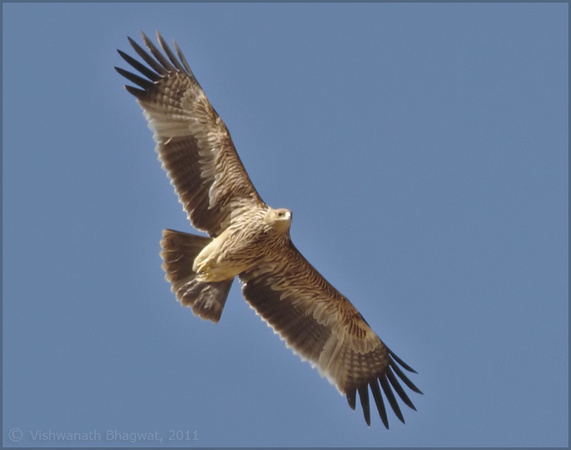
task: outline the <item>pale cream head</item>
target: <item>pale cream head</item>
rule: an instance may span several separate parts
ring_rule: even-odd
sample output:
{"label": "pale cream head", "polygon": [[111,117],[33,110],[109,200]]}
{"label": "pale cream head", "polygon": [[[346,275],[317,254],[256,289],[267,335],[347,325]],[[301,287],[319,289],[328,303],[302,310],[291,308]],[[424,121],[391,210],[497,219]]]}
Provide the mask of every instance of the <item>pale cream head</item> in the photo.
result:
{"label": "pale cream head", "polygon": [[270,208],[267,213],[265,219],[266,223],[270,224],[273,228],[281,232],[289,232],[291,224],[292,218],[292,212],[286,208],[274,209]]}

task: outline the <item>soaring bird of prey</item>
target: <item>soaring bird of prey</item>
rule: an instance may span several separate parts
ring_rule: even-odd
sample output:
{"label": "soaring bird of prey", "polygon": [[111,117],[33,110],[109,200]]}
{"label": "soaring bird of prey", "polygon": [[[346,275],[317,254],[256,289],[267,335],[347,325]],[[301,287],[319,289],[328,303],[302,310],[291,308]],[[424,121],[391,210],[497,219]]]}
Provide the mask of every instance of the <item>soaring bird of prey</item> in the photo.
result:
{"label": "soaring bird of prey", "polygon": [[400,420],[404,421],[397,397],[410,408],[415,409],[401,382],[414,392],[421,393],[402,370],[417,373],[392,352],[373,331],[351,302],[325,280],[294,246],[290,237],[291,210],[271,208],[262,200],[241,163],[227,128],[208,100],[176,42],[173,52],[157,31],[160,49],[143,33],[142,37],[146,50],[129,37],[130,44],[143,63],[118,49],[119,54],[138,74],[116,67],[118,72],[136,86],[124,86],[136,98],[152,131],[159,157],[193,226],[207,233],[207,237],[167,229],[163,231],[161,255],[166,276],[180,304],[191,307],[195,315],[215,323],[219,321],[234,277],[240,278],[244,297],[257,314],[283,339],[288,347],[313,366],[345,395],[351,408],[355,409],[358,394],[366,423],[370,426],[369,388],[384,426],[389,427],[385,400]]}

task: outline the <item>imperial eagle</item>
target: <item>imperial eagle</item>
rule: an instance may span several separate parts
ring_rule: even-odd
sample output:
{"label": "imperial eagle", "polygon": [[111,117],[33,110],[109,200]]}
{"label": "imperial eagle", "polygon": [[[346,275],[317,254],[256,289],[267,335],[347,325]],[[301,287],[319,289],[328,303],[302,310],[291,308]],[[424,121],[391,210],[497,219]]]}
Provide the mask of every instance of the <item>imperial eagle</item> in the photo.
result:
{"label": "imperial eagle", "polygon": [[119,54],[137,73],[115,68],[119,73],[137,86],[125,86],[136,98],[152,131],[159,157],[193,226],[207,233],[208,237],[164,229],[161,242],[163,267],[177,299],[202,319],[218,322],[234,277],[240,278],[244,297],[257,314],[304,360],[308,361],[346,397],[351,408],[355,409],[358,394],[366,423],[370,425],[369,389],[384,426],[389,427],[385,400],[400,420],[404,421],[397,397],[408,407],[415,409],[402,384],[414,392],[422,393],[402,371],[415,372],[384,344],[353,305],[327,281],[317,271],[294,246],[289,234],[292,217],[290,210],[270,208],[259,196],[241,162],[226,126],[211,105],[176,43],[173,52],[157,31],[159,49],[144,33],[142,37],[146,50],[129,38],[130,44],[143,63],[119,50]]}

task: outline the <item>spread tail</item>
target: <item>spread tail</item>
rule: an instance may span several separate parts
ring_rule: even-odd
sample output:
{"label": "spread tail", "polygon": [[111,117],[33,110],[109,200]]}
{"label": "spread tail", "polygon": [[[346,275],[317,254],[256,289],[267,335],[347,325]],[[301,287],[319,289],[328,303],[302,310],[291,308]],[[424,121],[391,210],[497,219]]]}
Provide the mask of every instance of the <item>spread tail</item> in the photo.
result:
{"label": "spread tail", "polygon": [[211,242],[211,238],[165,229],[161,243],[162,250],[160,254],[163,260],[162,267],[166,274],[165,278],[172,284],[171,288],[182,305],[191,307],[193,313],[202,319],[208,319],[217,324],[221,316],[233,279],[216,282],[200,282],[196,280],[197,274],[192,269],[195,258],[205,246]]}

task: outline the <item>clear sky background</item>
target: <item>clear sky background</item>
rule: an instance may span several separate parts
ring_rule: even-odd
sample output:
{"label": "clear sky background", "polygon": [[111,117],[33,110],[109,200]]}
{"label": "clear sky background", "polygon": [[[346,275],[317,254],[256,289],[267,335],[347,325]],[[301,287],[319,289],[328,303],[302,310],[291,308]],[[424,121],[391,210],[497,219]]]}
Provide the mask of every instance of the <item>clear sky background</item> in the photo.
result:
{"label": "clear sky background", "polygon": [[[3,4],[3,445],[8,446],[437,446],[568,446],[568,4],[293,4]],[[115,49],[131,52],[126,37],[157,30],[179,43],[211,101],[228,126],[244,164],[266,203],[294,211],[292,237],[297,246],[326,278],[352,300],[379,336],[419,374],[410,377],[426,395],[410,394],[419,411],[405,410],[406,426],[390,415],[391,429],[386,431],[375,411],[371,429],[331,385],[289,351],[248,306],[235,282],[219,325],[201,321],[176,302],[160,266],[159,245],[162,228],[192,231],[154,152],[154,144],[141,111],[112,66],[125,66]],[[96,433],[91,441],[57,441],[51,433]],[[133,432],[156,433],[163,442],[121,441]]]}

